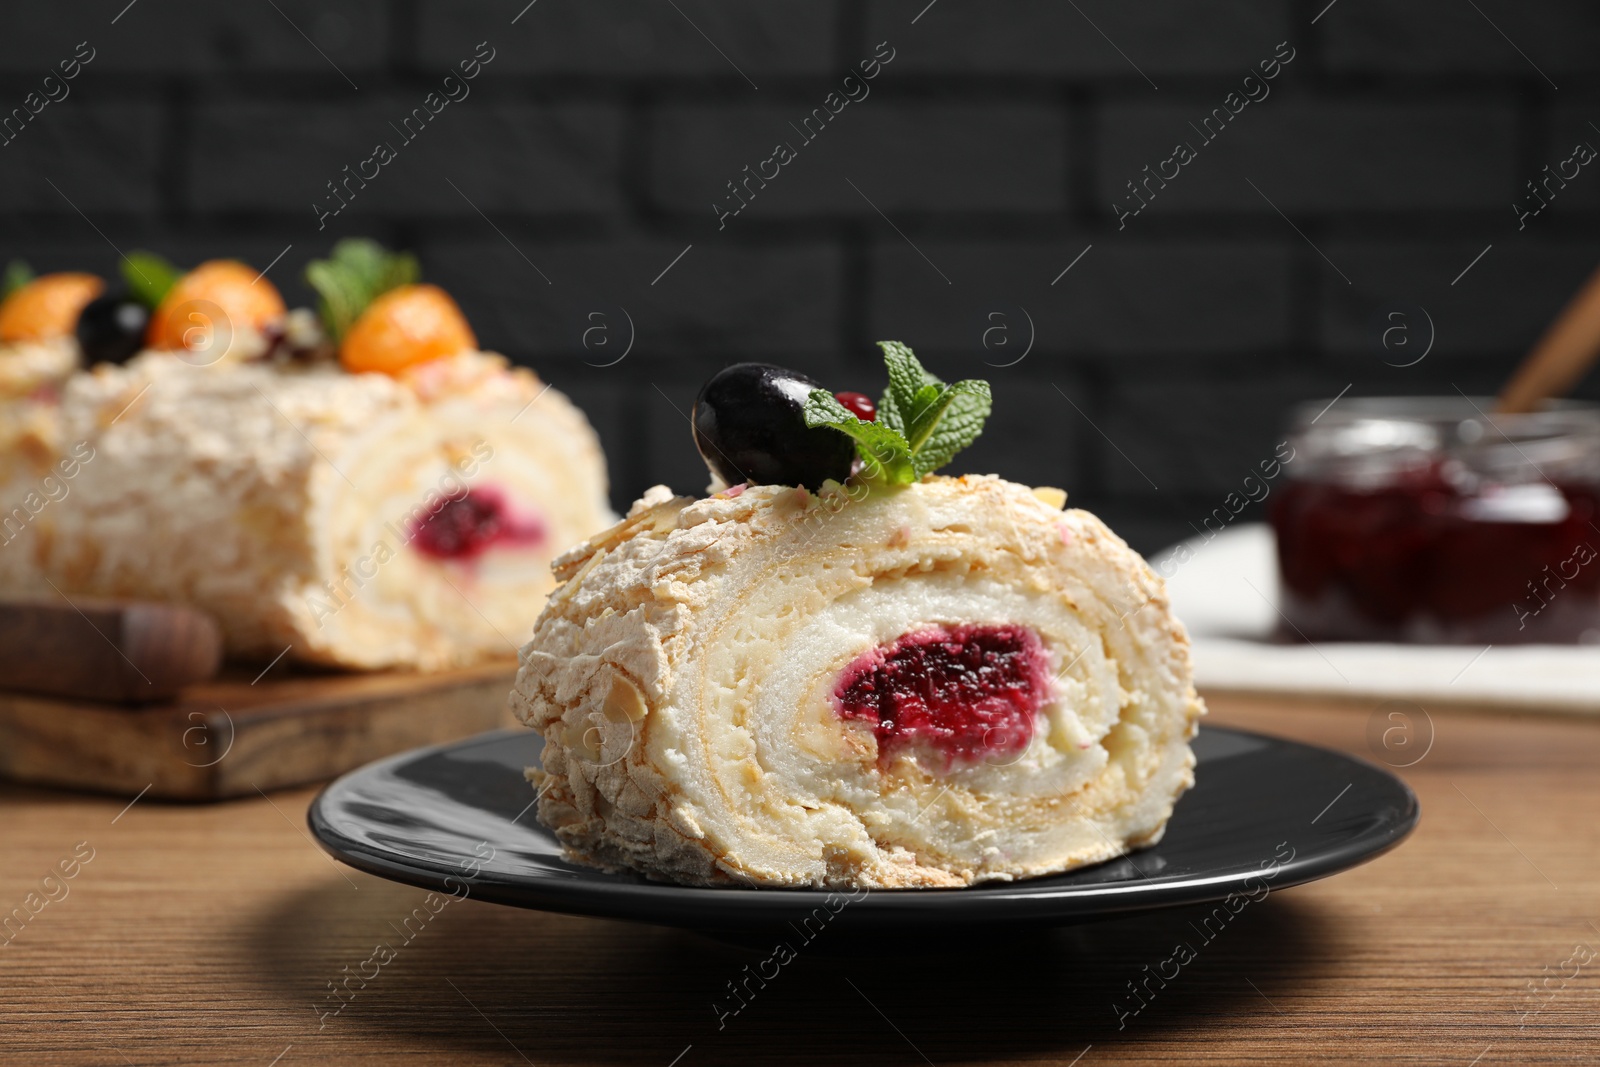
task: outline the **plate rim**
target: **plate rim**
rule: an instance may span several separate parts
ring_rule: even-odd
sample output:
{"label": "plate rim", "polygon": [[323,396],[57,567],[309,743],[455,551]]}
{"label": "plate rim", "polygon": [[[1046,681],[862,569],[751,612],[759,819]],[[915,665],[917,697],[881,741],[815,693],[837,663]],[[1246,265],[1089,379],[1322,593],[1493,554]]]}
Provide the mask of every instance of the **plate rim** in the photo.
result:
{"label": "plate rim", "polygon": [[[306,824],[318,846],[336,860],[357,870],[418,888],[455,894],[447,879],[468,887],[465,897],[523,909],[691,928],[775,923],[814,908],[828,896],[851,895],[855,890],[745,886],[686,886],[586,868],[583,880],[507,878],[484,869],[468,878],[457,869],[431,869],[404,861],[335,830],[324,811],[325,802],[351,779],[451,749],[531,734],[526,728],[509,727],[394,754],[349,771],[322,787],[307,809]],[[1049,884],[1044,878],[968,887],[871,890],[842,910],[883,922],[939,920],[981,924],[1088,920],[1223,900],[1256,874],[1233,872],[1149,886],[1134,880],[1078,886]],[[1270,882],[1271,892],[1304,884],[1365,864],[1398,847],[1419,825],[1421,810],[1415,791],[1399,776],[1359,756],[1313,744],[1228,726],[1201,724],[1201,730],[1261,741],[1273,746],[1306,750],[1349,763],[1385,780],[1402,801],[1397,819],[1335,847],[1284,862]]]}

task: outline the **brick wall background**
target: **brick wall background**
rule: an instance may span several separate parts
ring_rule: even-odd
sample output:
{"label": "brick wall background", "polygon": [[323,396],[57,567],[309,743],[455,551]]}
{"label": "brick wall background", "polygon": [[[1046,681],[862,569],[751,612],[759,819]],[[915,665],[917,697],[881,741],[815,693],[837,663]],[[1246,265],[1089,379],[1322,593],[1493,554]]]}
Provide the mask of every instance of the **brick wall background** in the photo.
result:
{"label": "brick wall background", "polygon": [[[1587,166],[1521,229],[1512,203],[1583,140],[1600,147],[1600,7],[1584,0],[1311,0],[1173,2],[908,0],[649,0],[239,0],[95,0],[17,8],[0,40],[0,112],[9,111],[84,40],[95,52],[69,89],[0,150],[0,257],[24,256],[37,268],[116,272],[117,249],[150,248],[183,263],[226,253],[263,267],[290,245],[269,275],[294,303],[309,300],[300,274],[337,236],[365,234],[419,251],[426,275],[458,296],[484,342],[534,366],[587,409],[607,445],[618,506],[657,480],[691,491],[705,484],[685,420],[700,381],[728,361],[757,359],[799,366],[838,389],[879,390],[875,338],[902,338],[946,377],[988,376],[997,396],[990,431],[956,466],[1065,488],[1147,551],[1182,536],[1274,448],[1288,403],[1340,393],[1490,392],[1600,259],[1600,165]],[[791,130],[885,40],[895,57],[812,143]],[[484,41],[495,58],[410,144],[392,129]],[[1209,144],[1193,129],[1283,43],[1295,56]],[[1181,140],[1198,154],[1139,214],[1118,220],[1129,182]],[[399,155],[322,230],[314,205],[382,140]],[[798,157],[720,229],[715,204],[783,140]],[[1379,347],[1387,311],[1405,310],[1411,349]]]}

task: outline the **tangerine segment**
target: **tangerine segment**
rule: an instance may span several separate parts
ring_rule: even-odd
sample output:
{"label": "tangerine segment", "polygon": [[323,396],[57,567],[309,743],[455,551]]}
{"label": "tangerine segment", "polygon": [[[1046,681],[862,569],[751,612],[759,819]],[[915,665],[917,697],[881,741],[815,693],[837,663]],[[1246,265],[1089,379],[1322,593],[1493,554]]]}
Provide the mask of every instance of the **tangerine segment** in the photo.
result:
{"label": "tangerine segment", "polygon": [[[202,264],[180,278],[153,313],[145,339],[151,348],[171,350],[191,347],[197,307],[213,328],[232,330],[246,327],[259,331],[286,316],[286,306],[280,294],[270,282],[244,263],[234,260],[213,260]],[[218,323],[209,321],[220,311],[225,321]]]}
{"label": "tangerine segment", "polygon": [[104,284],[100,277],[87,273],[63,272],[43,275],[21,286],[0,304],[0,341],[8,342],[51,339],[73,335],[80,315],[84,307],[103,292]]}
{"label": "tangerine segment", "polygon": [[477,340],[456,302],[439,287],[427,284],[402,285],[378,297],[353,323],[341,346],[341,360],[346,370],[353,372],[378,372],[395,374],[412,365],[477,349]]}

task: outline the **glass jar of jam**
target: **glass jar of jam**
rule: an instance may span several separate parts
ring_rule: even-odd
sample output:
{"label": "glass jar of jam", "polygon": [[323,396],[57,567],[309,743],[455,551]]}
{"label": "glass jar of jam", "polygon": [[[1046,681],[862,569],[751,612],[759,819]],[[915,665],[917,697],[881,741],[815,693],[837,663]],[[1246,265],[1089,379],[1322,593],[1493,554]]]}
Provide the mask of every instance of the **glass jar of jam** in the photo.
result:
{"label": "glass jar of jam", "polygon": [[1284,633],[1289,639],[1443,643],[1593,643],[1600,636],[1600,406],[1563,401],[1534,414],[1493,416],[1490,398],[1345,398],[1330,408],[1323,401],[1296,408],[1290,440],[1294,452],[1269,512],[1277,541]]}

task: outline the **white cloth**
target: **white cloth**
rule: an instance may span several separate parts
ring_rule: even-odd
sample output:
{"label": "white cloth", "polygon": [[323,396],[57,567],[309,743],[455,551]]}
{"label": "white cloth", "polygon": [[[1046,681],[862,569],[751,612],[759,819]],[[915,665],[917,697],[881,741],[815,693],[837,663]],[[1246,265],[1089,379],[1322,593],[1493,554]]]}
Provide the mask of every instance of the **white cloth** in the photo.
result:
{"label": "white cloth", "polygon": [[1255,692],[1480,704],[1600,715],[1600,647],[1575,645],[1467,646],[1321,642],[1310,644],[1276,642],[1278,582],[1274,538],[1265,524],[1244,524],[1224,530],[1208,542],[1199,537],[1183,543],[1193,555],[1182,564],[1180,545],[1155,554],[1151,562],[1167,579],[1174,612],[1187,626],[1193,641],[1196,683],[1201,690]]}

